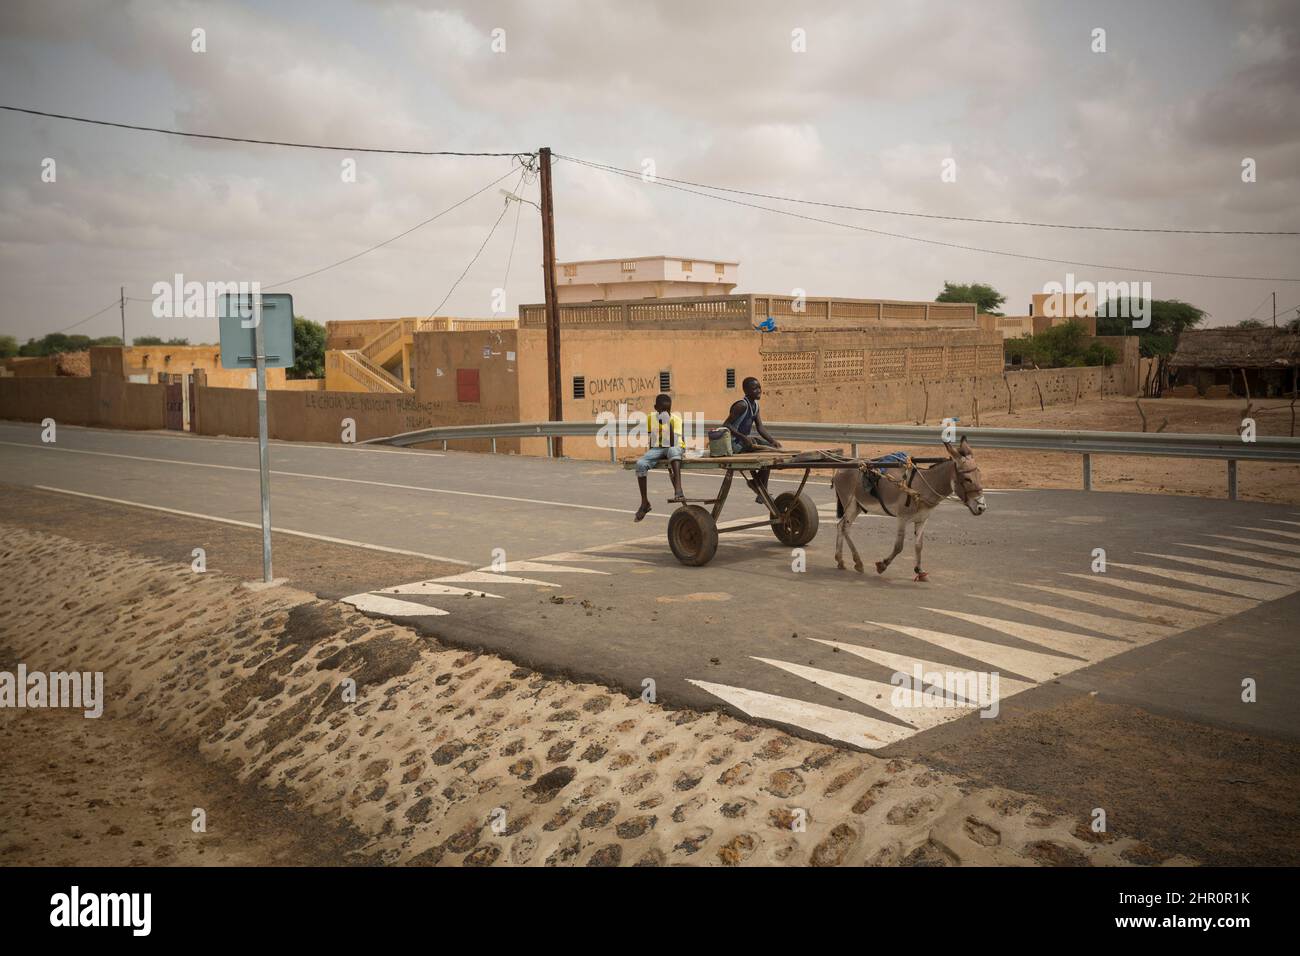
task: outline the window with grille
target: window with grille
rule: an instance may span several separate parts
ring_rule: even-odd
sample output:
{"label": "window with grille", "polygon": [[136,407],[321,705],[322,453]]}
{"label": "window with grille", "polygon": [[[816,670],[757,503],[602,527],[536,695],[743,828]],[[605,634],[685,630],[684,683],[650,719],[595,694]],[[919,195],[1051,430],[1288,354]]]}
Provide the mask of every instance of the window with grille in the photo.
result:
{"label": "window with grille", "polygon": [[574,399],[585,399],[585,376],[574,376],[572,380],[573,396]]}
{"label": "window with grille", "polygon": [[681,265],[682,271],[688,273],[693,271],[694,265],[693,260],[682,260]]}
{"label": "window with grille", "polygon": [[577,264],[565,264],[563,267],[563,274],[567,277],[575,277],[577,274]]}
{"label": "window with grille", "polygon": [[659,388],[661,392],[669,392],[671,389],[671,375],[669,371],[661,371],[659,374]]}
{"label": "window with grille", "polygon": [[720,263],[715,263],[714,268],[715,274],[719,275],[723,275],[725,272],[725,268],[724,264]]}
{"label": "window with grille", "polygon": [[725,387],[728,389],[735,389],[736,385],[736,375],[734,367],[726,369],[725,382]]}
{"label": "window with grille", "polygon": [[621,270],[624,272],[632,272],[636,270],[636,265],[634,261],[621,261]]}

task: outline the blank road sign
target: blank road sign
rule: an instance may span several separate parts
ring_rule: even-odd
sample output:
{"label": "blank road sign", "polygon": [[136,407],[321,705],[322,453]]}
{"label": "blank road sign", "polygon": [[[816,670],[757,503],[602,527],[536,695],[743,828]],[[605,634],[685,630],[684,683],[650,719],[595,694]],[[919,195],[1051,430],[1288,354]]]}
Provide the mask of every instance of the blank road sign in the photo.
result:
{"label": "blank road sign", "polygon": [[255,319],[260,316],[263,334],[266,368],[286,368],[294,366],[293,311],[291,294],[258,294],[218,295],[218,311],[220,334],[221,364],[223,368],[255,368]]}

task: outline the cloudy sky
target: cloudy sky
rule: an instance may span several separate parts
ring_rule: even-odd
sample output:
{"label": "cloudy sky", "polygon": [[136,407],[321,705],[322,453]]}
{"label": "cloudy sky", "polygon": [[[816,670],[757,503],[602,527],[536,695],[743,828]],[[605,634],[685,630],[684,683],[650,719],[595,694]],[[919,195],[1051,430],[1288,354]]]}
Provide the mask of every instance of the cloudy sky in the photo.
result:
{"label": "cloudy sky", "polygon": [[[848,3],[746,2],[395,2],[355,0],[226,3],[9,1],[0,8],[0,102],[11,106],[192,132],[349,146],[513,153],[549,146],[558,153],[671,178],[822,202],[949,216],[1168,229],[1300,230],[1300,4],[1284,0],[1115,2]],[[26,338],[65,329],[128,292],[127,332],[213,340],[215,322],[151,317],[150,288],[161,279],[280,282],[336,262],[401,233],[504,176],[470,202],[374,252],[289,285],[297,312],[318,321],[433,314],[490,316],[493,290],[505,284],[509,309],[541,298],[540,223],[533,206],[511,207],[484,245],[521,173],[511,157],[419,157],[315,151],[177,138],[0,112],[0,332]],[[1179,298],[1209,310],[1214,325],[1238,321],[1300,304],[1300,236],[1200,236],[1068,230],[953,222],[732,197],[862,228],[801,220],[560,161],[554,169],[559,259],[662,254],[740,260],[740,290],[933,300],[945,281],[993,283],[1016,314],[1050,281],[1150,281],[1154,298]],[[116,306],[71,331],[106,336],[120,330]],[[1260,281],[1148,274],[1137,269],[1252,277]],[[1242,182],[1242,159],[1255,160],[1257,182]],[[356,159],[356,182],[343,182],[342,162]],[[914,240],[934,240],[1018,255],[958,249]],[[1105,29],[1106,52],[1093,52],[1095,29]],[[55,160],[56,181],[41,179],[45,159]],[[947,159],[955,162],[956,182],[941,180]],[[207,52],[191,49],[201,27]]]}

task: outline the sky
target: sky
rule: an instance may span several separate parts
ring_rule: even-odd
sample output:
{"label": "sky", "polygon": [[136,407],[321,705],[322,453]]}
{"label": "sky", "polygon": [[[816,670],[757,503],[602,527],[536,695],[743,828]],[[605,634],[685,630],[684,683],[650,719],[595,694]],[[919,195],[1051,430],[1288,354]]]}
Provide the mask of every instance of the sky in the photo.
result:
{"label": "sky", "polygon": [[[659,255],[740,261],[739,291],[932,301],[946,281],[992,283],[1016,315],[1051,282],[1149,282],[1153,298],[1187,300],[1210,313],[1209,326],[1235,323],[1300,306],[1300,236],[1216,236],[1039,228],[933,219],[945,216],[1152,229],[1300,231],[1300,4],[1283,0],[1100,2],[686,2],[679,0],[432,3],[352,0],[229,3],[13,0],[0,5],[0,104],[129,124],[231,136],[356,147],[525,154],[547,145],[558,154],[640,172],[651,162],[658,181],[620,176],[563,158],[553,165],[558,260]],[[508,314],[543,297],[539,211],[504,198],[503,187],[535,203],[539,184],[512,156],[408,156],[310,150],[172,137],[0,111],[0,332],[25,340],[50,332],[119,335],[118,287],[126,287],[126,333],[215,341],[215,319],[153,316],[154,283],[254,281],[293,294],[296,313],[317,321],[432,315],[491,316],[501,288]],[[925,214],[901,216],[713,192],[750,206],[672,189],[665,178],[831,204]],[[826,221],[793,218],[753,206],[775,207]],[[285,282],[392,241],[331,269]],[[478,192],[433,222],[393,238]],[[1254,182],[1243,182],[1243,161],[1253,160]]]}

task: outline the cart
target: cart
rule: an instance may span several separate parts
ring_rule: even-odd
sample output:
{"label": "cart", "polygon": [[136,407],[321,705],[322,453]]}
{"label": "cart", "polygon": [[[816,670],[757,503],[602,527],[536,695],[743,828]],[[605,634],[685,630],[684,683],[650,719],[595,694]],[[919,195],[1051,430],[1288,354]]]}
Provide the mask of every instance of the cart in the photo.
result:
{"label": "cart", "polygon": [[[681,461],[683,471],[721,469],[725,472],[716,496],[711,498],[685,498],[668,502],[680,505],[670,516],[667,533],[669,546],[677,559],[689,567],[706,565],[716,553],[719,534],[769,526],[777,539],[789,547],[799,547],[813,540],[818,531],[819,517],[815,503],[803,491],[812,469],[861,467],[861,461],[843,458],[841,449],[794,452],[774,449],[726,456],[685,458]],[[768,519],[722,528],[717,526],[734,478],[739,472],[761,498],[769,513]],[[772,496],[755,478],[764,467],[776,471],[802,469],[803,475],[797,490]],[[626,458],[622,463],[625,469],[634,469],[636,458]],[[655,468],[667,468],[667,461],[660,461]]]}

